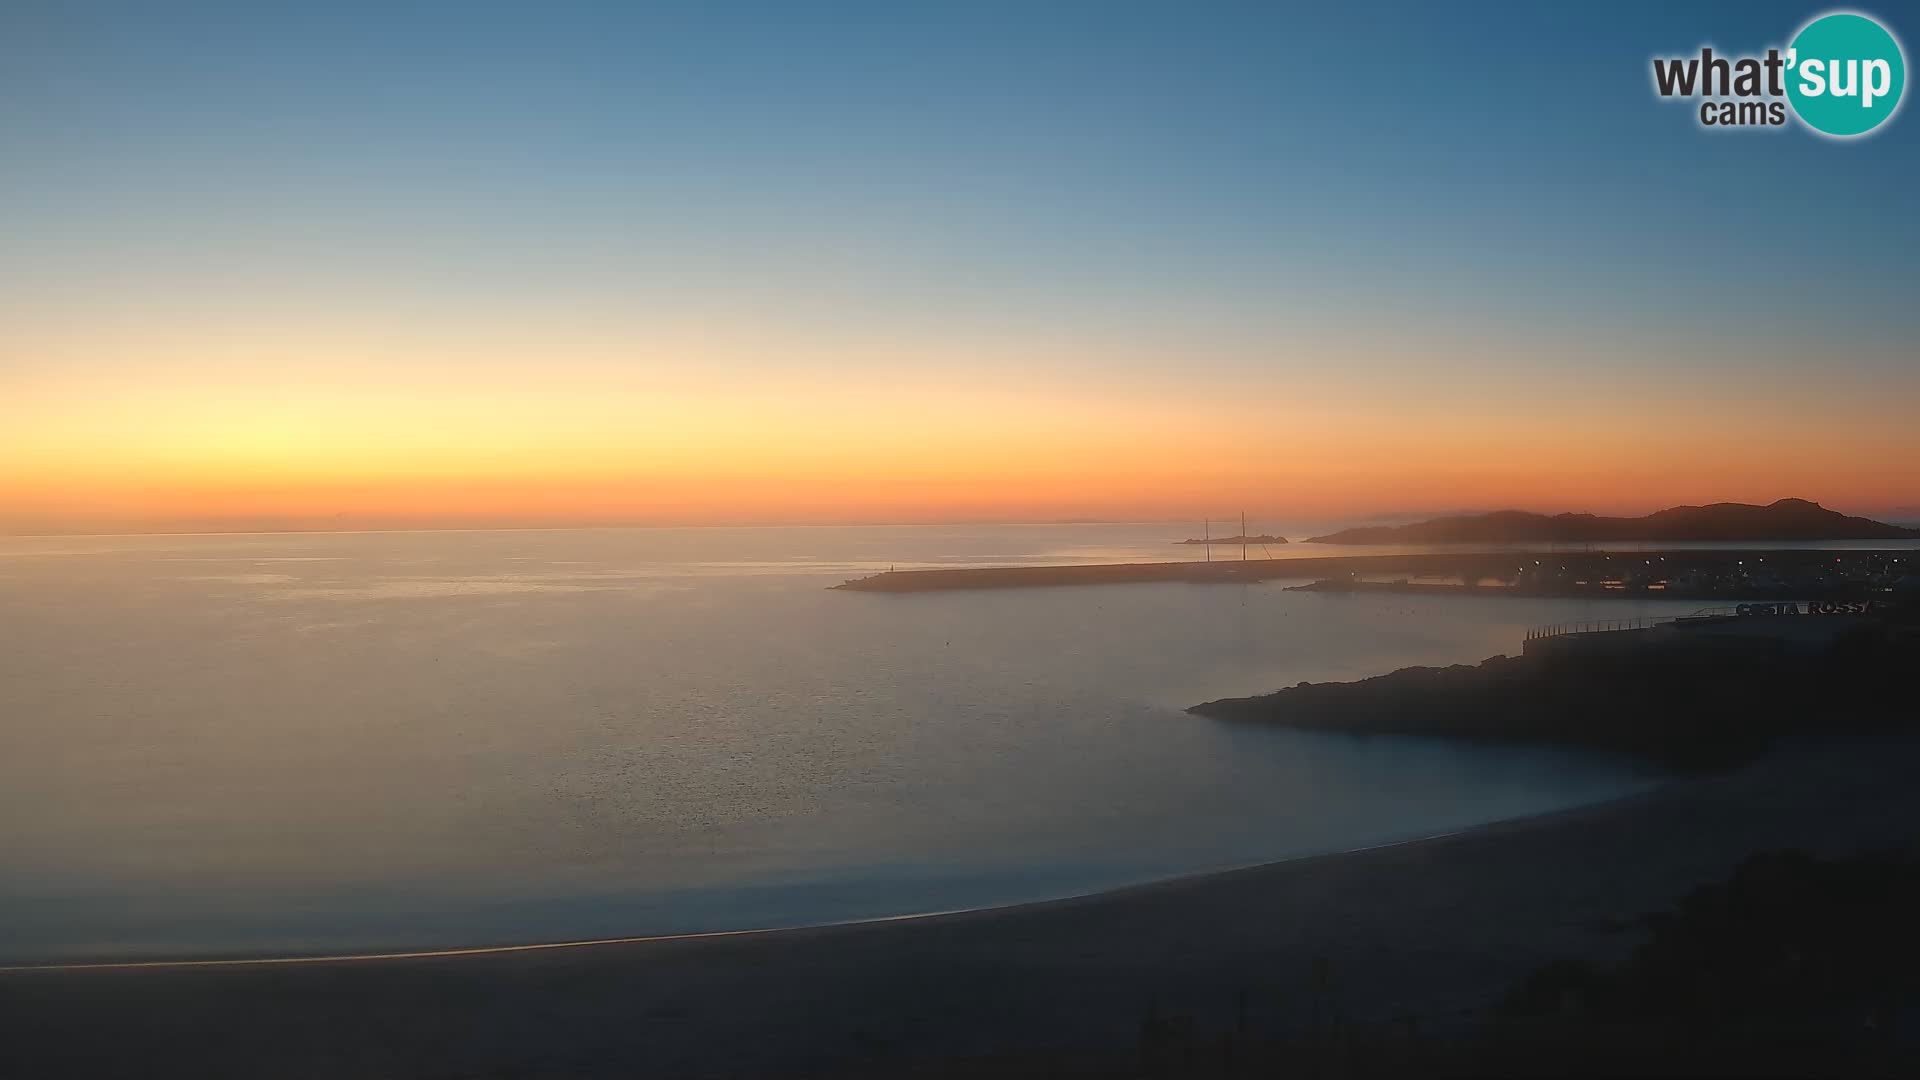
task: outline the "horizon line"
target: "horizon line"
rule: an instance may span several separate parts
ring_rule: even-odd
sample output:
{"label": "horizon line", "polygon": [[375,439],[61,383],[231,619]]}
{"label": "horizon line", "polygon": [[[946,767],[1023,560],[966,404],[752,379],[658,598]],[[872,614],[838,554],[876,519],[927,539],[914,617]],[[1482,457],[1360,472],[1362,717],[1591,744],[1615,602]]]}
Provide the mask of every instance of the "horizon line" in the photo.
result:
{"label": "horizon line", "polygon": [[[1211,521],[1231,521],[1231,517],[1169,517],[1062,518],[1048,519],[980,518],[798,522],[787,521],[676,523],[593,523],[534,525],[416,524],[385,527],[364,525],[333,527],[314,524],[280,527],[197,527],[113,529],[86,531],[0,529],[0,538],[31,539],[184,536],[256,536],[319,534],[364,534],[598,531],[652,531],[716,529],[924,528],[970,526],[1027,527],[1093,525],[1159,525]],[[1436,510],[1379,510],[1318,518],[1319,524],[1340,523],[1386,524],[1388,519],[1418,518],[1427,521],[1455,517],[1514,512],[1553,516],[1567,514],[1632,517],[1685,506],[1739,505],[1762,506],[1789,499],[1808,502],[1829,510],[1836,509],[1818,500],[1787,495],[1764,504],[1725,500],[1657,506],[1638,515],[1597,513],[1587,510],[1537,510],[1514,506]],[[1920,524],[1920,505],[1888,507],[1852,514],[1856,516],[1880,515],[1882,524]],[[1273,515],[1260,515],[1272,522]]]}

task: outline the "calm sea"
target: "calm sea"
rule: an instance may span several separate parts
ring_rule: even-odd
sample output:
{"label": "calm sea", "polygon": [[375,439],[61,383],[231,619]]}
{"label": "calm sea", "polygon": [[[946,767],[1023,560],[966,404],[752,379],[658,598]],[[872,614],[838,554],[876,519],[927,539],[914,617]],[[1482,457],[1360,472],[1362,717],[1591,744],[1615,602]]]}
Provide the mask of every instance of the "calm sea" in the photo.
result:
{"label": "calm sea", "polygon": [[1177,525],[1091,525],[452,532],[0,539],[0,961],[316,952],[465,945],[808,923],[1021,901],[1433,833],[1626,793],[1656,781],[1632,763],[1570,751],[1319,735],[1214,723],[1181,712],[1200,700],[1516,651],[1526,626],[1586,617],[1684,612],[1693,604],[1323,595],[1260,585],[1159,584],[910,595],[828,592],[826,585],[884,567],[1194,557]]}

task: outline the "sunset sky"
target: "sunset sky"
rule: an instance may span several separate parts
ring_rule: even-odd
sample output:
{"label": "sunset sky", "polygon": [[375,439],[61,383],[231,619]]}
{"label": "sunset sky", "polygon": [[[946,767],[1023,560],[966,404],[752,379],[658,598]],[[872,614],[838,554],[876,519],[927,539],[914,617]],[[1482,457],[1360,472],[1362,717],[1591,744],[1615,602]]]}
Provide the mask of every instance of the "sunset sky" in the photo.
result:
{"label": "sunset sky", "polygon": [[[1805,496],[1856,513],[1920,512],[1920,119],[1908,108],[1877,136],[1841,144],[1799,130],[1710,132],[1650,90],[1650,56],[1780,46],[1818,6],[1506,6],[1067,3],[317,5],[10,3],[0,6],[0,531],[1181,518],[1246,510],[1277,523],[1473,507],[1640,512],[1675,503]],[[1920,34],[1920,22],[1888,6],[1895,33]]]}

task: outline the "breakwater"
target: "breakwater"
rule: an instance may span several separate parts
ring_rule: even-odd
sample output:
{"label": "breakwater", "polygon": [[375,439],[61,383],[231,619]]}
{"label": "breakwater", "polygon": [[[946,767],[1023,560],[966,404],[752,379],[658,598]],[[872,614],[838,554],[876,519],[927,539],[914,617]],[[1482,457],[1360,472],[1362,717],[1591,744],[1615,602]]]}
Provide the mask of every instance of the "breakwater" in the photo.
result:
{"label": "breakwater", "polygon": [[1397,578],[1453,579],[1468,587],[1489,581],[1501,582],[1503,595],[1666,595],[1753,598],[1864,595],[1889,588],[1920,570],[1920,551],[1788,548],[1780,549],[1543,552],[1539,551],[1398,553],[1265,559],[895,570],[849,581],[833,588],[869,592],[901,592],[1161,582],[1228,584],[1277,579],[1384,581]]}

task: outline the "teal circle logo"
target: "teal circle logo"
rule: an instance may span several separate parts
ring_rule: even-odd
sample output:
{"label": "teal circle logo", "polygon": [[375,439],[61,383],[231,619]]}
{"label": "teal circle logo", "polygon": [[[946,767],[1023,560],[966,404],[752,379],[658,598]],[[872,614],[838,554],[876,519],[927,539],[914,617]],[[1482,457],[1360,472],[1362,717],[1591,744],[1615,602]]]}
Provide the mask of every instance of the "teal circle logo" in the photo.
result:
{"label": "teal circle logo", "polygon": [[1835,13],[1816,18],[1800,31],[1789,46],[1787,95],[1796,114],[1805,124],[1828,136],[1849,137],[1866,134],[1888,120],[1898,108],[1904,88],[1905,66],[1902,49],[1891,33],[1873,19],[1855,13]]}

